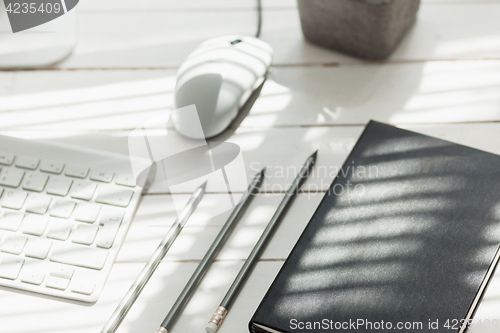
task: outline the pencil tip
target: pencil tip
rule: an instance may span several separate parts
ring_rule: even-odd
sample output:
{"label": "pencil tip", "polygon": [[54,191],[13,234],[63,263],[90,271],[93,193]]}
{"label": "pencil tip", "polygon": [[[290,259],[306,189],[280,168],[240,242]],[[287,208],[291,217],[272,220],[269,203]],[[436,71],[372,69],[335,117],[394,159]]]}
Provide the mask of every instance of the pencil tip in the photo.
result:
{"label": "pencil tip", "polygon": [[204,182],[199,188],[203,190],[203,192],[206,188],[206,187],[208,180]]}
{"label": "pencil tip", "polygon": [[262,177],[266,174],[265,173],[267,167],[265,167],[259,172],[259,176]]}
{"label": "pencil tip", "polygon": [[318,150],[316,150],[310,157],[314,159],[315,160],[316,160],[318,152]]}

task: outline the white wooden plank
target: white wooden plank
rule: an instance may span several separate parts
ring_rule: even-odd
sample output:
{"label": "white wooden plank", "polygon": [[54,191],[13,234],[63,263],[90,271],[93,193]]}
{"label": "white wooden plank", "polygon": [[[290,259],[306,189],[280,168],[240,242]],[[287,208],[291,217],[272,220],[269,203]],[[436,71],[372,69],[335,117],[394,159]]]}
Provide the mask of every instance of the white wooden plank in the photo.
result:
{"label": "white wooden plank", "polygon": [[[265,163],[274,168],[269,184],[284,185],[292,177],[278,178],[277,169],[288,165],[300,166],[304,158],[314,149],[321,147],[318,167],[340,165],[361,131],[361,127],[343,128],[261,128],[267,126],[287,126],[329,124],[363,124],[371,115],[379,120],[400,123],[461,121],[496,120],[498,115],[498,83],[494,77],[498,70],[497,64],[479,65],[430,68],[407,69],[410,80],[383,66],[374,71],[351,78],[346,70],[342,77],[347,86],[330,78],[342,72],[343,68],[321,68],[323,81],[339,89],[332,91],[317,85],[312,90],[293,81],[307,80],[309,74],[299,74],[277,68],[273,78],[284,87],[266,87],[262,97],[240,130],[231,139],[242,147],[249,174]],[[24,94],[23,100],[33,99],[34,110],[15,110],[15,116],[5,116],[6,109],[0,110],[5,123],[0,127],[3,132],[33,138],[43,138],[106,150],[127,153],[126,132],[106,133],[76,132],[70,129],[131,128],[144,117],[149,117],[170,107],[163,97],[169,94],[164,88],[150,88],[155,84],[165,84],[166,73],[143,73],[130,80],[129,73],[97,74],[95,80],[71,72],[69,77],[48,76],[44,73],[38,77],[26,75],[24,84],[12,87],[13,73],[0,73],[0,94]],[[115,265],[102,297],[94,306],[86,306],[0,288],[0,297],[6,305],[0,312],[2,330],[9,332],[33,332],[33,322],[37,322],[37,332],[98,332],[144,264],[127,262],[132,260],[143,261],[159,237],[150,233],[151,226],[171,222],[175,215],[166,195],[145,197],[119,258],[123,263]],[[197,262],[177,262],[184,260],[199,259],[224,221],[223,215],[206,221],[199,215],[193,217],[179,242],[161,265],[118,332],[154,331],[172,304],[196,266]],[[269,194],[257,197],[244,221],[235,232],[220,257],[225,261],[215,263],[175,327],[175,331],[201,331],[243,263],[236,258],[244,258],[282,196]],[[221,332],[246,331],[248,321],[283,263],[279,262],[259,262],[222,327]],[[423,126],[405,125],[410,129],[493,152],[498,154],[499,124],[467,124],[453,125],[436,124]],[[264,258],[285,257],[323,195],[319,193],[309,196],[301,193],[264,254]],[[446,34],[439,54],[487,55],[498,46],[493,34],[482,39],[475,22],[467,33]],[[160,63],[157,56],[164,56],[168,50],[152,47],[152,54],[138,52],[122,61],[119,53],[108,52],[102,61],[97,51],[87,56],[82,63],[91,66],[93,61],[98,64],[115,65],[107,56],[115,56],[116,65],[141,66]],[[500,280],[496,274],[476,315],[478,319],[498,320]],[[354,91],[364,80],[371,80],[373,87],[364,88],[366,109],[361,110]],[[68,96],[68,100],[77,100],[81,108],[53,103],[43,104],[43,94],[47,101]],[[37,119],[30,125],[40,131],[13,132],[27,127],[22,118]],[[485,17],[485,33],[498,30],[491,22],[489,13]],[[391,113],[383,110],[384,102],[377,98],[373,86],[379,88]],[[331,112],[339,106],[347,108],[337,117],[323,110],[324,104]],[[95,86],[99,79],[107,89],[97,88],[106,103],[96,98]],[[470,332],[479,333],[492,332],[485,326],[473,326]],[[311,53],[300,58],[323,61],[321,57]],[[418,47],[435,46],[433,36],[429,42],[422,42]],[[440,33],[443,23],[428,26]],[[145,248],[137,253],[132,253],[138,244]],[[478,22],[478,15],[472,10],[472,21]],[[319,179],[313,178],[308,184],[321,184]],[[74,90],[66,95],[64,84]],[[253,24],[253,13],[248,11],[249,22]],[[60,86],[51,96],[54,82]],[[47,123],[41,124],[42,116],[49,116]],[[207,195],[207,199],[216,200],[219,195]],[[78,118],[79,109],[88,119]],[[467,11],[458,9],[463,20]],[[308,53],[300,45],[295,51]],[[421,80],[412,74],[423,72]],[[415,55],[429,54],[418,49]],[[319,71],[311,71],[310,77],[317,76]],[[303,43],[296,37],[294,46]],[[389,77],[387,84],[381,78],[385,75]],[[15,106],[24,105],[19,98]],[[132,39],[142,37],[132,33]],[[100,114],[103,121],[95,121]],[[478,114],[470,115],[471,108]],[[150,95],[161,95],[156,99]],[[343,61],[348,59],[335,56]]]}
{"label": "white wooden plank", "polygon": [[[186,0],[182,1],[168,0],[146,0],[138,2],[131,0],[122,1],[114,0],[103,1],[93,0],[88,0],[79,4],[79,11],[88,11],[103,10],[116,12],[126,10],[140,10],[144,11],[167,10],[214,10],[243,9],[254,10],[256,7],[256,0],[241,0],[237,1],[225,0],[213,0],[208,2],[201,0]],[[263,9],[268,9],[288,7],[297,7],[296,0],[262,0]],[[477,3],[498,3],[500,0],[422,0],[422,4],[439,4],[443,3],[450,4]]]}
{"label": "white wooden plank", "polygon": [[490,332],[500,326],[500,314],[498,310],[500,303],[500,272],[497,270],[496,274],[492,278],[484,296],[480,303],[477,311],[475,315],[473,324],[469,330],[472,333],[483,333]]}
{"label": "white wooden plank", "polygon": [[[448,61],[395,64],[364,64],[334,67],[278,67],[274,69],[252,109],[242,122],[241,127],[257,128],[278,126],[329,125],[363,124],[372,119],[395,124],[428,123],[456,123],[500,120],[500,60],[483,61]],[[10,94],[0,91],[0,128],[5,130],[22,129],[64,130],[133,129],[148,119],[174,108],[175,70],[112,70],[98,71],[40,71],[15,73],[15,82]],[[147,125],[159,128],[165,127],[165,123]]]}
{"label": "white wooden plank", "polygon": [[[194,295],[176,324],[173,330],[184,332],[195,332],[203,329],[230,285],[233,277],[237,274],[240,265],[225,263],[217,263],[212,266],[207,275]],[[221,333],[247,330],[248,323],[282,265],[280,262],[267,262],[265,263],[258,263],[235,302],[220,329]],[[161,284],[155,280],[149,287],[149,284],[137,302],[143,306],[142,308],[134,306],[119,332],[154,331],[165,315],[165,311],[169,309],[180,291],[172,291],[176,285],[171,288],[164,287],[163,291],[159,292]],[[499,306],[498,293],[489,292],[493,289],[488,289],[485,298],[489,300],[482,303],[474,318],[483,320],[488,319],[490,323],[489,327],[475,325],[472,330],[477,333],[487,333],[492,332],[492,321],[500,318],[497,310],[489,312],[485,310],[485,303],[492,310]],[[498,279],[496,275],[490,287],[498,288]],[[331,319],[335,321],[335,314],[331,314]]]}
{"label": "white wooden plank", "polygon": [[185,59],[201,42],[210,38],[226,35],[235,34],[253,35],[257,28],[256,24],[257,20],[256,14],[250,11],[224,12],[217,11],[203,12],[156,12],[152,13],[134,12],[111,13],[105,12],[80,13],[79,22],[79,41],[73,53],[60,67],[113,68],[120,67],[133,68],[156,67],[178,67]]}
{"label": "white wooden plank", "polygon": [[[130,228],[117,260],[122,263],[129,262],[146,262],[162,239],[177,216],[170,195],[156,195],[144,197],[133,223]],[[222,195],[207,194],[172,247],[167,254],[164,261],[171,262],[201,260],[226,221],[231,211],[219,215],[206,220],[212,206],[216,205]],[[243,216],[237,224],[230,237],[217,257],[219,261],[236,261],[246,259],[283,198],[283,194],[261,194],[256,196]],[[299,194],[283,220],[262,256],[263,259],[282,259],[286,258],[311,217],[324,194],[319,192],[309,194]],[[185,200],[189,200],[189,195],[184,195]]]}
{"label": "white wooden plank", "polygon": [[[37,322],[37,332],[78,332],[99,331],[143,265],[144,258],[135,256],[140,263],[120,263],[115,266],[101,298],[95,305],[87,307],[71,302],[64,302],[44,297],[34,297],[30,294],[13,292],[0,287],[0,297],[10,306],[1,310],[2,328],[9,332],[32,332],[32,322]],[[173,251],[172,256],[162,263],[120,328],[121,333],[153,330],[159,324],[196,267],[197,262],[176,262],[188,258],[199,258],[210,243],[209,236],[214,237],[215,233],[209,235],[204,231],[213,225],[214,230],[223,221],[222,217],[207,221],[195,216],[185,231],[189,231]],[[209,318],[240,268],[243,261],[229,259],[245,257],[265,224],[281,196],[266,195],[256,198],[244,219],[227,244],[227,248],[221,254],[221,258],[228,260],[214,263],[175,327],[177,331],[194,331],[200,329]],[[246,329],[246,325],[283,262],[260,262],[244,287],[220,332],[232,332]],[[322,195],[318,193],[309,197],[305,194],[300,194],[265,252],[263,258],[284,258],[314,211]],[[138,251],[139,246],[145,246],[148,251],[154,248],[155,239],[149,235],[147,228],[168,219],[172,221],[173,215],[165,196],[147,196],[132,226],[129,235],[140,235],[137,239],[128,238],[120,256],[130,254],[132,246]],[[498,153],[498,124],[466,124],[453,126],[433,125],[411,127],[422,132]],[[476,316],[483,319],[497,319],[499,281],[497,273]],[[483,327],[474,332],[490,332]],[[296,131],[290,137],[298,135]],[[275,129],[279,131],[292,129]]]}
{"label": "white wooden plank", "polygon": [[[243,263],[214,263],[172,330],[180,332],[190,332],[203,331],[205,326],[232,282],[242,264]],[[129,333],[141,331],[146,332],[154,332],[163,319],[179,293],[176,285],[169,287],[168,280],[160,281],[155,279],[144,291],[118,331],[122,333]],[[247,326],[250,319],[283,262],[270,262],[268,263],[259,263],[254,270],[220,329],[221,333],[240,331],[247,332]],[[186,278],[175,276],[176,280]]]}
{"label": "white wooden plank", "polygon": [[[187,0],[183,1],[167,0],[148,0],[139,2],[131,0],[124,1],[110,0],[105,2],[96,0],[89,0],[79,4],[79,11],[88,11],[103,10],[116,12],[126,10],[140,10],[144,11],[165,10],[216,10],[241,9],[254,10],[256,7],[256,0],[241,0],[237,1],[225,0],[213,0],[209,2],[200,0]],[[288,7],[297,7],[296,0],[262,0],[263,9],[270,9]],[[496,3],[500,0],[422,0],[422,4],[441,4],[443,3],[456,5],[466,3]]]}
{"label": "white wooden plank", "polygon": [[[267,166],[266,183],[262,186],[263,191],[275,193],[283,191],[292,181],[307,157],[319,148],[319,155],[315,170],[304,185],[303,189],[309,191],[323,191],[327,189],[363,130],[361,126],[346,127],[317,127],[258,129],[240,129],[226,141],[237,144],[241,149],[249,181],[263,166]],[[464,124],[448,125],[444,124],[424,125],[409,125],[404,127],[412,130],[494,153],[500,154],[500,149],[497,144],[500,134],[498,123],[484,123],[479,124]],[[56,142],[80,146],[128,155],[128,131],[103,132],[43,131],[27,131],[23,132],[5,131],[0,134],[36,139],[46,139]],[[227,192],[226,185],[215,182],[209,182],[207,189],[211,192]],[[190,193],[198,184],[185,184],[180,193]],[[169,188],[152,191],[161,193],[170,192]]]}
{"label": "white wooden plank", "polygon": [[13,87],[14,75],[16,75],[12,72],[0,72],[0,96],[5,96],[11,93]]}
{"label": "white wooden plank", "polygon": [[429,4],[444,4],[442,3],[456,5],[471,3],[497,3],[500,1],[498,0],[421,0],[422,3]]}
{"label": "white wooden plank", "polygon": [[[37,322],[37,332],[51,332],[60,333],[69,331],[78,333],[99,332],[143,265],[144,264],[118,264],[114,266],[101,298],[95,305],[89,306],[21,293],[0,289],[1,298],[10,306],[2,308],[2,327],[6,332],[19,333],[33,332],[33,322]],[[162,263],[152,277],[121,325],[118,333],[153,332],[161,322],[196,267],[196,263]],[[213,264],[175,325],[175,331],[186,332],[201,331],[229,287],[243,262],[218,262]],[[282,262],[260,262],[255,268],[242,290],[220,330],[223,333],[247,330],[247,324],[282,265]],[[498,320],[498,284],[498,276],[495,276],[475,317],[479,319]],[[473,332],[478,333],[492,332],[490,328],[473,326]]]}
{"label": "white wooden plank", "polygon": [[[187,55],[206,39],[229,34],[254,34],[256,29],[256,16],[254,11],[240,11],[146,12],[102,12],[82,12],[80,16],[80,35],[78,44],[72,56],[59,66],[64,67],[91,68],[102,67],[177,67],[182,63]],[[500,41],[497,33],[500,29],[500,23],[496,16],[500,8],[500,3],[481,2],[452,5],[445,3],[423,4],[419,12],[417,22],[391,57],[390,61],[446,59],[479,59],[500,57]],[[294,8],[265,11],[262,38],[275,49],[275,64],[282,65],[337,63],[359,63],[360,60],[318,47],[304,41],[301,31],[298,13]],[[467,25],[462,24],[467,19]]]}
{"label": "white wooden plank", "polygon": [[[438,4],[422,5],[418,13],[416,22],[397,48],[387,61],[392,61],[444,59],[471,59],[498,58],[500,51],[500,41],[497,33],[500,29],[500,24],[496,18],[496,14],[500,9],[500,3],[468,3],[457,6],[446,4]],[[275,49],[275,64],[339,63],[356,63],[360,60],[318,47],[304,41],[302,37],[298,15],[294,10],[285,10],[279,13],[268,11],[264,17],[265,28],[261,37]],[[467,28],[463,23],[466,18],[468,21]],[[279,14],[280,18],[273,16]]]}
{"label": "white wooden plank", "polygon": [[[152,254],[177,217],[177,213],[171,195],[154,195],[143,197],[141,204],[130,228],[117,260],[121,262],[145,262]],[[207,219],[207,214],[210,210],[212,205],[217,205],[218,200],[223,199],[222,195],[206,194],[184,229],[180,234],[165,258],[166,261],[175,261],[198,260],[202,258],[224,223],[231,211],[218,216]],[[191,195],[177,195],[177,198],[187,203]]]}
{"label": "white wooden plank", "polygon": [[[238,261],[230,261],[216,262],[211,268],[177,324],[176,329],[194,330],[199,326],[203,327],[204,321],[211,316],[211,311],[215,310],[215,306],[220,300],[232,281],[231,277],[235,275],[242,264]],[[257,266],[233,307],[223,326],[228,332],[245,327],[283,262],[278,260],[273,262],[261,261]],[[297,199],[296,203],[292,206],[263,255],[263,259],[272,258],[277,258],[276,254],[280,255],[284,253],[286,257],[318,204],[322,194],[315,194],[312,200],[305,201],[305,195],[301,194]],[[245,214],[242,222],[249,225],[235,230],[234,235],[227,243],[220,257],[225,260],[226,246],[230,251],[234,251],[233,246],[238,244],[241,249],[245,242],[254,243],[257,238],[248,227],[254,226],[254,222],[264,219],[267,215],[264,208],[268,205],[273,206],[277,205],[277,198],[268,195],[257,197],[251,207],[251,213]],[[490,285],[475,317],[478,321],[473,328],[473,332],[490,332],[491,322],[499,319],[497,308],[499,304],[498,296],[500,291],[500,274],[497,273],[492,280]],[[146,304],[143,313],[132,309],[133,316],[136,320],[130,325],[136,329],[141,328],[154,329],[152,322],[159,322],[164,315],[158,311],[157,307],[147,306],[151,304],[165,303],[165,308],[169,308],[173,303],[175,296],[170,300],[162,298],[157,294],[150,293],[150,301],[138,300]],[[490,326],[483,326],[486,320],[490,321]],[[147,320],[141,317],[145,315],[149,318]],[[203,243],[203,236],[198,240]],[[134,223],[140,222],[137,218]],[[483,324],[479,325],[479,319]],[[158,202],[154,206],[158,206]]]}
{"label": "white wooden plank", "polygon": [[[9,303],[8,307],[3,306],[1,312],[2,331],[16,333],[33,332],[33,322],[37,323],[36,332],[52,332],[59,333],[71,331],[80,333],[99,332],[143,266],[142,264],[135,264],[115,265],[100,298],[96,304],[92,305],[35,295],[30,293],[13,291],[2,288],[0,292],[2,299]],[[134,306],[136,311],[141,311],[147,301],[151,300],[151,292],[161,292],[169,301],[175,298],[195,268],[195,264],[187,264],[181,265],[174,263],[161,264],[144,293],[144,298]],[[123,331],[127,331],[127,324],[122,326]],[[165,312],[165,307],[160,310]],[[128,316],[129,321],[132,316]]]}
{"label": "white wooden plank", "polygon": [[[99,332],[110,316],[142,267],[142,263],[134,264],[115,264],[100,299],[94,305],[86,306],[79,303],[14,291],[0,288],[0,296],[10,306],[2,308],[1,312],[2,332],[17,333],[33,332],[33,322],[37,323],[36,331],[60,333],[69,331],[78,333]],[[142,332],[154,332],[165,316],[198,264],[196,263],[161,263],[124,320],[117,332],[125,333]],[[175,326],[175,331],[201,331],[243,263],[239,262],[218,262],[213,264],[205,278]],[[259,263],[242,291],[240,298],[234,304],[231,316],[222,328],[220,332],[232,332],[245,330],[248,321],[283,262]]]}
{"label": "white wooden plank", "polygon": [[275,126],[353,124],[365,123],[370,119],[393,123],[445,123],[500,120],[500,61],[469,61],[451,62],[445,61],[406,64],[366,65],[340,66],[341,67],[274,68],[272,75],[252,109],[250,115],[243,121],[242,126]]}
{"label": "white wooden plank", "polygon": [[[500,29],[500,23],[492,17],[500,11],[500,3],[482,3],[472,2],[454,6],[446,3],[438,4],[423,5],[419,11],[416,24],[390,58],[391,60],[402,59],[471,59],[498,58],[500,53],[500,40],[497,33]],[[463,19],[468,19],[468,29],[463,26]]]}
{"label": "white wooden plank", "polygon": [[[227,141],[237,144],[241,149],[246,170],[249,180],[265,166],[268,166],[267,181],[263,186],[263,190],[282,193],[295,177],[306,158],[317,149],[321,149],[317,168],[322,171],[311,176],[305,188],[314,191],[328,188],[331,179],[340,166],[355,142],[363,127],[345,127],[332,129],[324,128],[317,129],[299,128],[282,128],[274,130],[256,130],[250,129],[240,130]],[[0,134],[7,134],[35,139],[43,138],[65,144],[76,145],[128,155],[128,131],[78,133],[71,131],[46,131],[40,132],[28,131],[26,132],[4,132]],[[227,189],[225,183],[209,182],[207,186],[208,191],[225,193]],[[199,183],[187,184],[175,193],[190,193]],[[165,193],[171,190],[162,188],[151,192]],[[238,187],[242,192],[247,186],[240,182]],[[153,130],[152,135],[163,135],[162,130],[158,133]]]}
{"label": "white wooden plank", "polygon": [[15,73],[15,84],[10,95],[0,92],[0,115],[1,123],[0,127],[4,129],[24,127],[30,128],[61,129],[79,128],[96,129],[114,129],[135,128],[144,121],[171,109],[173,105],[173,92],[175,85],[175,70],[141,70],[139,71],[36,71]]}
{"label": "white wooden plank", "polygon": [[[101,1],[97,0],[89,0],[79,4],[79,11],[86,11],[103,10],[116,12],[126,10],[140,10],[144,11],[167,10],[215,10],[240,9],[255,10],[256,6],[257,0],[240,0],[236,1],[226,0],[214,0],[210,1],[190,0],[179,1],[175,0],[144,0],[139,2],[131,0],[122,1],[116,0]],[[267,8],[296,7],[296,0],[262,0],[263,8]]]}

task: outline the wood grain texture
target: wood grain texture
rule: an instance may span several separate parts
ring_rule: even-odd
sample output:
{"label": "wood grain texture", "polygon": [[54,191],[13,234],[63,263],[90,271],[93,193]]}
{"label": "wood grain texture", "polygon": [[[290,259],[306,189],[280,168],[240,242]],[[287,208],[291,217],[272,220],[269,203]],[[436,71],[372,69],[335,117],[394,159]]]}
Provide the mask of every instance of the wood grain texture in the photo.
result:
{"label": "wood grain texture", "polygon": [[[310,66],[304,67],[275,67],[248,115],[227,132],[234,131],[235,127],[257,129],[261,128],[348,125],[362,125],[372,119],[394,124],[455,123],[500,121],[500,60],[483,61],[447,61],[416,63],[382,64],[356,64],[337,67]],[[5,78],[3,87],[0,91],[0,121],[4,130],[101,130],[134,129],[140,124],[160,114],[168,112],[174,108],[175,69],[170,70],[38,71],[11,73],[2,73]],[[149,128],[165,128],[173,125],[161,122],[148,124]]]}
{"label": "wood grain texture", "polygon": [[[263,193],[257,195],[175,326],[174,332],[198,332],[202,330],[283,196],[282,192],[294,177],[296,170],[313,150],[319,149],[317,171],[306,183],[254,270],[221,329],[221,333],[245,332],[250,318],[352,147],[369,119],[392,123],[407,129],[499,154],[500,126],[500,0],[423,0],[417,21],[396,51],[386,62],[369,63],[315,46],[303,39],[295,0],[263,0],[264,18],[262,38],[275,49],[273,72],[255,105],[238,127],[232,128],[219,139],[235,143],[241,147],[248,178],[265,165],[270,166]],[[0,133],[37,140],[45,140],[126,154],[128,135],[144,121],[172,109],[176,70],[190,52],[205,39],[234,33],[252,35],[256,29],[255,0],[178,1],[170,0],[85,0],[79,6],[79,42],[72,56],[51,70],[29,71],[0,71]],[[100,300],[92,306],[0,288],[1,303],[10,305],[0,309],[0,331],[10,333],[33,332],[33,321],[40,333],[98,333],[161,238],[163,230],[174,221],[176,214],[169,188],[145,194]],[[154,332],[227,218],[228,212],[208,218],[210,207],[224,199],[223,188],[209,184],[206,197],[154,275],[119,329],[121,333]],[[470,328],[471,333],[493,333],[492,320],[500,321],[500,273],[496,273],[475,317],[484,324]],[[172,124],[160,122],[148,127],[148,134],[161,136]],[[187,200],[188,195],[175,193],[176,200]]]}
{"label": "wood grain texture", "polygon": [[[62,68],[177,68],[192,51],[203,41],[209,38],[232,34],[254,35],[256,28],[256,13],[248,10],[216,11],[201,10],[184,12],[155,11],[151,12],[134,11],[117,12],[81,11],[79,19],[79,42],[71,57],[58,66]],[[443,3],[425,3],[421,6],[416,23],[409,32],[395,52],[387,61],[394,62],[465,59],[500,59],[500,40],[496,32],[500,30],[500,23],[497,17],[500,7],[499,2],[473,3],[468,2],[454,5]],[[262,39],[270,44],[275,52],[274,65],[291,66],[317,64],[346,64],[359,63],[363,61],[307,43],[302,36],[297,8],[286,8],[264,10]]]}

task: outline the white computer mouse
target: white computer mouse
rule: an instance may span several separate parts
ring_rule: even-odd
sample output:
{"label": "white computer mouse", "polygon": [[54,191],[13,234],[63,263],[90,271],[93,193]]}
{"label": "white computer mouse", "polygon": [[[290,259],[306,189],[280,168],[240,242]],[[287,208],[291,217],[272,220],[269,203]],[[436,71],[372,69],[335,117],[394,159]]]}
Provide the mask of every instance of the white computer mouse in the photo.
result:
{"label": "white computer mouse", "polygon": [[272,63],[273,51],[269,45],[261,40],[253,37],[233,35],[211,39],[203,43],[189,55],[178,71],[174,97],[176,109],[195,104],[204,134],[202,138],[198,126],[193,126],[192,118],[188,116],[183,117],[183,112],[174,112],[172,116],[173,123],[178,132],[187,137],[195,139],[211,138],[221,133],[227,128],[237,115],[241,107],[245,103],[252,93],[264,80]]}

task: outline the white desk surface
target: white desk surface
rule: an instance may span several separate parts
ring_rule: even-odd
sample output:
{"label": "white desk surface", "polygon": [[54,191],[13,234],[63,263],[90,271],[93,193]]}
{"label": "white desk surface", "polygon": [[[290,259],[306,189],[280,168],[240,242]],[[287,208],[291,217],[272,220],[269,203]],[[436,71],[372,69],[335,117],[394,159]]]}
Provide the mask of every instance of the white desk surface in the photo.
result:
{"label": "white desk surface", "polygon": [[[318,165],[340,167],[368,120],[373,119],[495,153],[500,154],[500,0],[423,0],[417,22],[392,56],[384,62],[366,62],[314,46],[303,40],[295,0],[264,0],[263,38],[275,49],[274,71],[249,115],[228,139],[241,147],[250,177],[258,167],[300,166],[309,154],[319,148]],[[71,57],[51,70],[21,71],[0,71],[0,134],[63,142],[127,154],[127,134],[144,120],[172,108],[176,69],[191,50],[205,39],[233,33],[254,34],[256,27],[255,0],[167,0],[84,0],[79,6],[79,42]],[[0,332],[98,333],[161,238],[155,225],[173,223],[175,214],[170,194],[157,192],[145,195],[102,295],[96,304],[89,306],[0,289]],[[194,215],[118,330],[123,333],[155,331],[224,222],[227,214],[206,221],[201,213]],[[201,332],[282,198],[281,194],[264,193],[257,197],[204,279],[172,332]],[[243,289],[221,329],[221,333],[246,332],[248,322],[333,178],[329,175],[321,175],[309,180],[293,205]],[[476,315],[476,319],[500,320],[500,275],[499,271],[494,277]],[[267,178],[268,186],[288,184],[292,176],[281,179]],[[471,333],[500,332],[500,328],[473,327]],[[204,206],[216,202],[219,194],[211,193],[203,200]]]}

